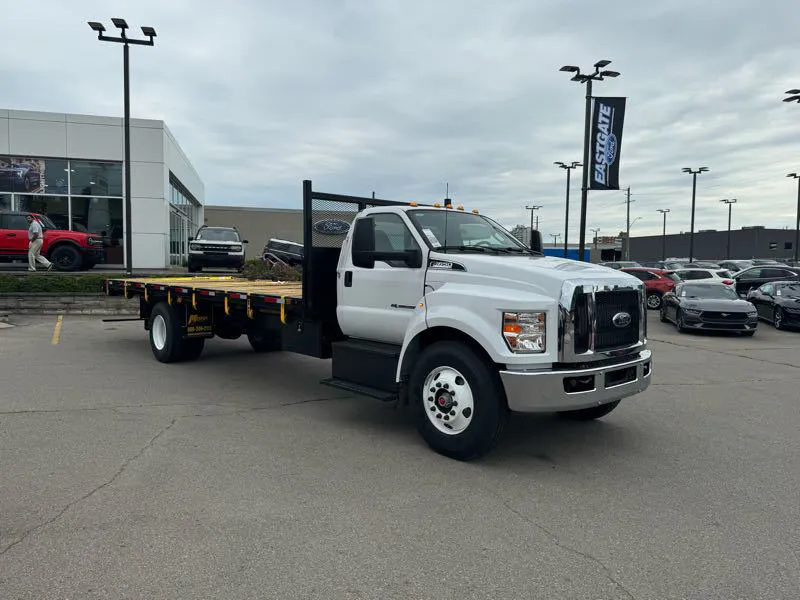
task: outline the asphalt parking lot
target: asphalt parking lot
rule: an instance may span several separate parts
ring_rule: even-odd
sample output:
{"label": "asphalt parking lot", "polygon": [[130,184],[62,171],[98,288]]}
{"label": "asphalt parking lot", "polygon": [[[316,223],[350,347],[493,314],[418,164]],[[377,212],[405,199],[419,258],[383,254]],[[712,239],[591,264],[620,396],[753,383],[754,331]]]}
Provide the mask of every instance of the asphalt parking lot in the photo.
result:
{"label": "asphalt parking lot", "polygon": [[459,464],[432,453],[420,440],[407,413],[321,386],[328,364],[290,354],[254,355],[245,341],[212,341],[196,364],[161,365],[152,358],[141,323],[104,323],[97,318],[24,318],[0,335],[0,599],[182,598],[467,599],[800,599],[800,333],[778,332],[762,322],[754,338],[680,334],[650,314],[650,333],[655,362],[653,383],[646,393],[628,400],[604,420],[580,424],[545,416],[514,416],[502,445],[483,461]]}

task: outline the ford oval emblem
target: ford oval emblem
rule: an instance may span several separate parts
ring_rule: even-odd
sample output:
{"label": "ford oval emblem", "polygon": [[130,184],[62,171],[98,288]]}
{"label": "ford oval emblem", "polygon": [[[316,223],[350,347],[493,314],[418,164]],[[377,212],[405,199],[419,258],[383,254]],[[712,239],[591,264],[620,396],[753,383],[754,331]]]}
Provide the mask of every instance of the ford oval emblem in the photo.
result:
{"label": "ford oval emblem", "polygon": [[338,236],[347,234],[350,228],[350,224],[346,221],[335,219],[328,219],[322,220],[314,224],[314,230],[322,234],[327,235]]}
{"label": "ford oval emblem", "polygon": [[618,328],[624,328],[628,327],[632,323],[632,319],[630,314],[626,312],[619,312],[614,315],[612,319],[613,325]]}
{"label": "ford oval emblem", "polygon": [[615,162],[617,151],[617,137],[612,133],[607,136],[605,151],[605,161],[607,165],[611,165]]}

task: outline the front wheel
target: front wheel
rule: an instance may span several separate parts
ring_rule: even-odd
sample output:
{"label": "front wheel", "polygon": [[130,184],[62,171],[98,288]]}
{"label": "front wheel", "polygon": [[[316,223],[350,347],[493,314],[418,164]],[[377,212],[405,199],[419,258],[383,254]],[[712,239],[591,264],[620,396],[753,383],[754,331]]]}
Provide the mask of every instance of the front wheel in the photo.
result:
{"label": "front wheel", "polygon": [[646,301],[648,309],[655,310],[660,309],[662,301],[661,295],[656,293],[652,293],[647,296]]}
{"label": "front wheel", "polygon": [[50,254],[50,260],[58,270],[65,271],[77,271],[81,269],[82,259],[80,252],[75,247],[68,245],[63,245],[55,248]]}
{"label": "front wheel", "polygon": [[683,333],[686,329],[685,320],[683,312],[684,311],[678,310],[676,314],[676,328],[679,333]]}
{"label": "front wheel", "polygon": [[583,421],[587,421],[597,419],[607,415],[615,409],[619,405],[620,401],[616,401],[589,408],[570,411],[565,411],[558,413],[561,416],[572,420]]}
{"label": "front wheel", "polygon": [[774,327],[779,330],[784,329],[785,325],[784,318],[784,314],[783,309],[779,307],[774,310],[773,321]]}
{"label": "front wheel", "polygon": [[416,413],[418,431],[429,446],[438,453],[457,460],[471,460],[484,455],[492,449],[499,439],[508,419],[508,408],[499,375],[487,362],[462,343],[454,342],[438,342],[426,348],[419,357],[412,371],[409,383],[410,401]]}

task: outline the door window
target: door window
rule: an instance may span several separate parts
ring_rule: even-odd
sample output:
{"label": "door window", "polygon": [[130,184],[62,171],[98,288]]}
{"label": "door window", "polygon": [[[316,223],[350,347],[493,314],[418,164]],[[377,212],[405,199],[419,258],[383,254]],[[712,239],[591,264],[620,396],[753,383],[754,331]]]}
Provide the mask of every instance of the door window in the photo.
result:
{"label": "door window", "polygon": [[743,280],[747,280],[758,279],[762,278],[762,273],[763,269],[751,269],[741,273],[739,278]]}
{"label": "door window", "polygon": [[[385,252],[398,252],[410,250],[418,250],[420,247],[413,235],[400,216],[388,213],[382,214],[373,214],[374,228],[375,250]],[[406,263],[402,261],[387,261],[393,267],[397,267],[406,268]]]}
{"label": "door window", "polygon": [[791,273],[777,268],[763,268],[762,271],[762,277],[769,279],[780,279],[792,275]]}
{"label": "door window", "polygon": [[24,215],[13,215],[5,215],[5,229],[14,230],[26,230],[30,228]]}
{"label": "door window", "polygon": [[768,295],[772,295],[773,293],[773,285],[771,284],[765,284],[765,285],[761,287],[761,292]]}

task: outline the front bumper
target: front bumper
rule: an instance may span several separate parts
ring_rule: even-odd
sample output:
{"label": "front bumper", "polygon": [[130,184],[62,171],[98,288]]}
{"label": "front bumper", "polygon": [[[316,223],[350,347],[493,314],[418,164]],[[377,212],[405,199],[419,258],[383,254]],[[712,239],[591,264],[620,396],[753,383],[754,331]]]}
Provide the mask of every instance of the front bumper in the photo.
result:
{"label": "front bumper", "polygon": [[103,247],[92,247],[83,250],[82,254],[85,261],[89,261],[96,264],[105,262],[105,252]]}
{"label": "front bumper", "polygon": [[609,403],[644,391],[650,384],[652,377],[652,354],[650,350],[644,349],[628,360],[615,364],[572,370],[528,371],[501,371],[500,375],[505,391],[509,408],[513,411],[522,412],[553,412],[583,409]]}
{"label": "front bumper", "polygon": [[199,266],[234,267],[240,267],[245,263],[243,254],[225,254],[221,253],[217,254],[207,253],[190,253],[188,259],[190,264]]}
{"label": "front bumper", "polygon": [[691,315],[684,313],[684,323],[687,330],[700,330],[730,332],[738,332],[755,331],[758,326],[758,317],[753,317],[743,321],[733,321],[715,318],[709,318],[702,316]]}

